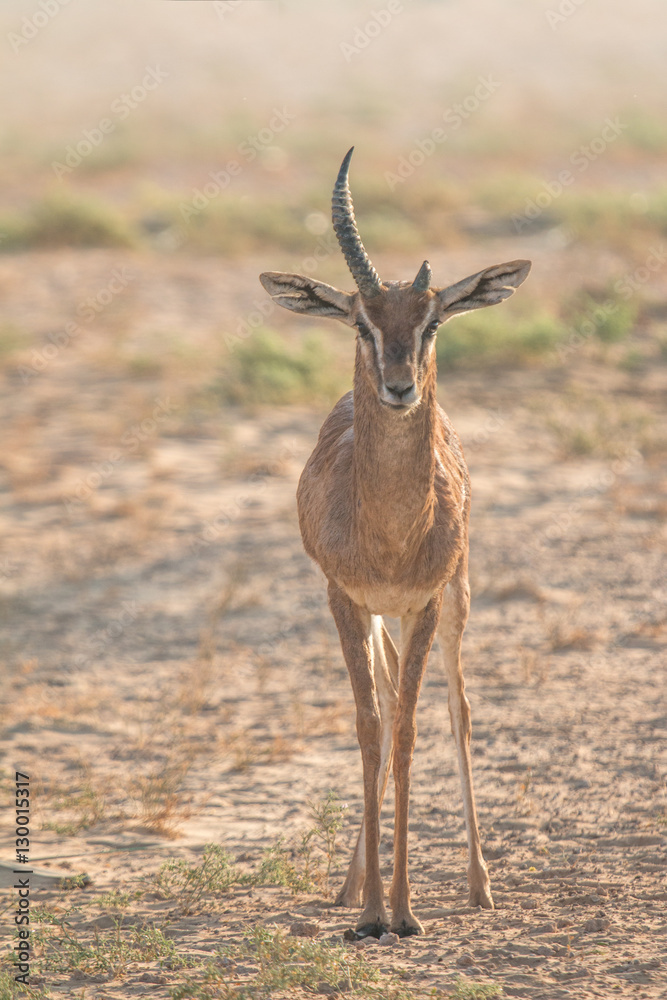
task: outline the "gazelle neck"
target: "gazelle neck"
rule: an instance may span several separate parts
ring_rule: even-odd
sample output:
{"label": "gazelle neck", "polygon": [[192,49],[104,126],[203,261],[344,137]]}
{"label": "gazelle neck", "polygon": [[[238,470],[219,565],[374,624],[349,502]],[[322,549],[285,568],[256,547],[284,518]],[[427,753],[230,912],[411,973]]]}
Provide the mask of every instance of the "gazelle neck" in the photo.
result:
{"label": "gazelle neck", "polygon": [[385,540],[388,547],[403,547],[413,534],[430,525],[433,511],[437,427],[436,370],[429,371],[419,404],[406,414],[397,412],[381,402],[361,366],[363,362],[358,353],[354,381],[354,481],[357,518],[372,524],[372,533],[375,538]]}

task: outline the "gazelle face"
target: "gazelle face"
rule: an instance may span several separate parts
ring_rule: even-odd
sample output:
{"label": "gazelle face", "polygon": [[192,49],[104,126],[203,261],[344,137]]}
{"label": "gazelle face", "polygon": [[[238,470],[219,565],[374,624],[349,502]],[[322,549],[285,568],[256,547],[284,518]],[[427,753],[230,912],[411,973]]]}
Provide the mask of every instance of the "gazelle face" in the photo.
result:
{"label": "gazelle face", "polygon": [[425,260],[412,282],[382,282],[362,244],[356,226],[348,182],[351,148],[341,166],[332,197],[332,220],[339,244],[358,289],[357,293],[348,293],[306,276],[279,272],[266,272],[260,275],[260,281],[275,303],[292,311],[334,318],[357,329],[363,371],[381,403],[399,413],[407,413],[419,405],[427,378],[435,369],[434,339],[438,326],[454,315],[499,303],[510,296],[525,279],[531,267],[530,261],[517,260],[487,268],[445,288],[431,288],[431,268]]}
{"label": "gazelle face", "polygon": [[508,298],[525,279],[530,271],[530,261],[515,260],[487,268],[452,285],[442,288],[415,289],[415,282],[384,282],[374,295],[345,292],[306,276],[279,272],[266,272],[260,276],[261,282],[277,304],[292,311],[335,318],[357,330],[364,372],[380,403],[400,413],[408,413],[420,403],[426,380],[436,367],[434,341],[437,328],[452,316],[496,304]]}
{"label": "gazelle face", "polygon": [[431,292],[415,292],[408,282],[391,284],[383,289],[382,293],[368,300],[358,297],[355,324],[365,372],[381,403],[399,413],[407,413],[420,402],[427,373],[435,361],[435,334],[440,323],[438,316],[437,300]]}

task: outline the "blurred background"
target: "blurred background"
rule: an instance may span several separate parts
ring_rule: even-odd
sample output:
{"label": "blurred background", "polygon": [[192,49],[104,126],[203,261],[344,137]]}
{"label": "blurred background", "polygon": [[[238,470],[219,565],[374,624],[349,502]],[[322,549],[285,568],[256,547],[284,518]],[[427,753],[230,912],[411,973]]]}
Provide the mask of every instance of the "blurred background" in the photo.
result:
{"label": "blurred background", "polygon": [[[650,824],[659,783],[643,728],[654,715],[665,636],[667,308],[667,23],[662,0],[389,0],[374,3],[237,0],[171,2],[4,0],[0,12],[0,380],[0,594],[2,694],[7,712],[5,780],[20,763],[38,786],[35,820],[43,854],[84,852],[99,884],[157,866],[165,850],[199,850],[207,839],[250,854],[301,828],[308,798],[333,787],[359,813],[360,785],[351,693],[321,581],[302,552],[293,500],[296,483],[326,412],[351,383],[354,349],[350,330],[275,309],[257,281],[261,270],[301,271],[348,290],[353,286],[330,227],[330,194],[343,154],[354,144],[351,184],[361,237],[383,279],[412,278],[426,257],[440,286],[507,259],[532,258],[530,279],[507,304],[454,320],[437,337],[441,400],[462,435],[474,485],[471,576],[474,601],[465,654],[474,713],[478,794],[486,840],[513,869],[525,857],[494,819],[512,808],[525,824],[525,852],[547,842],[545,813],[611,828],[628,815]],[[459,800],[438,669],[426,681],[420,726],[438,751],[416,757],[415,812],[427,826],[432,794]],[[91,845],[102,837],[120,849],[146,835],[143,853],[95,861]],[[588,767],[587,814],[569,795]],[[531,717],[540,741],[525,736]]]}
{"label": "blurred background", "polygon": [[[18,3],[3,4],[3,81],[8,95],[2,122],[1,248],[5,255],[40,253],[62,275],[77,272],[77,295],[106,284],[107,261],[133,260],[137,276],[95,314],[93,328],[71,354],[108,350],[104,366],[133,379],[148,365],[179,390],[185,367],[202,389],[201,374],[219,369],[221,398],[242,402],[268,393],[274,402],[322,396],[317,379],[298,376],[315,358],[287,350],[292,327],[300,343],[304,325],[273,314],[246,336],[237,357],[227,358],[230,340],[264,296],[254,279],[260,269],[309,269],[334,282],[349,283],[345,267],[331,245],[329,193],[343,153],[356,143],[351,179],[364,239],[383,276],[404,277],[428,254],[442,284],[488,258],[527,256],[536,260],[530,284],[505,311],[466,319],[441,352],[443,361],[473,366],[516,358],[539,361],[579,328],[599,301],[619,306],[584,339],[601,353],[631,366],[662,350],[658,300],[665,270],[660,259],[646,280],[626,281],[660,243],[667,220],[664,162],[667,134],[662,68],[665,54],[660,5],[643,0],[630,16],[622,2],[513,2],[509,9],[489,3],[414,2],[377,8],[349,3],[316,7],[278,0],[96,5],[94,10],[57,1],[33,14]],[[48,301],[46,316],[24,276],[29,311],[7,277],[3,356],[39,346],[46,329],[70,318],[71,303]],[[283,376],[249,385],[242,365],[248,351],[282,355]],[[328,329],[311,337],[312,348],[335,355],[339,334]],[[49,277],[35,276],[47,304]]]}

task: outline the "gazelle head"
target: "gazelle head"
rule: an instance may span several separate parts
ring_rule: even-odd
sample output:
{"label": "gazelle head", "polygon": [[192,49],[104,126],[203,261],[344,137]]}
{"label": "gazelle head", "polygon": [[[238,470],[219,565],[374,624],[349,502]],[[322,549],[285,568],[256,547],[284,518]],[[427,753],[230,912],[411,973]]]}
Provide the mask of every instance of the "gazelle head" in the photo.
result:
{"label": "gazelle head", "polygon": [[431,288],[431,268],[425,260],[413,281],[381,281],[364,248],[357,230],[348,180],[349,166],[354,146],[342,163],[334,189],[332,201],[333,226],[340,246],[358,289],[352,294],[306,276],[280,272],[266,272],[260,275],[262,285],[277,304],[292,311],[335,318],[357,330],[362,373],[376,393],[379,402],[405,414],[420,403],[426,378],[435,368],[434,337],[439,326],[452,316],[498,303],[509,297],[528,275],[531,261],[517,260],[487,268],[445,288]]}

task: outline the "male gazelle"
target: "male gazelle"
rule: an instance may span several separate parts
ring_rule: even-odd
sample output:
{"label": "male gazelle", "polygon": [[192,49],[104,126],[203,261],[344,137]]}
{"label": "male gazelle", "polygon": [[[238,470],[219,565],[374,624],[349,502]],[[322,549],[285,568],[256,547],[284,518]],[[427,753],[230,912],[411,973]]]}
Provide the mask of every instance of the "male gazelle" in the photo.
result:
{"label": "male gazelle", "polygon": [[[336,902],[345,906],[364,906],[356,928],[357,936],[380,935],[389,927],[401,936],[424,932],[411,908],[407,861],[410,770],[416,736],[416,706],[431,644],[438,631],[448,682],[449,713],[457,750],[469,851],[469,905],[493,908],[488,874],[481,850],[471,772],[471,721],[460,661],[461,640],[469,609],[468,562],[469,476],[459,438],[436,398],[436,331],[449,317],[503,301],[526,279],[531,263],[522,259],[490,267],[445,288],[430,288],[431,268],[425,260],[413,281],[381,281],[363,246],[356,227],[348,181],[352,148],[344,159],[333,191],[333,228],[358,290],[351,294],[306,276],[279,272],[262,273],[259,280],[276,303],[292,311],[336,318],[357,330],[353,390],[342,397],[323,424],[317,444],[301,476],[297,496],[300,526],[305,550],[320,566],[328,579],[329,605],[336,623],[355,698],[357,731],[363,763],[364,819],[347,876]],[[390,893],[391,924],[386,911],[379,861],[379,813],[392,760],[395,788],[394,870]],[[384,614],[400,618],[400,654],[382,622]]]}

